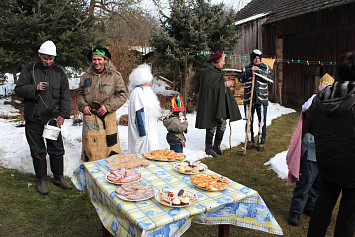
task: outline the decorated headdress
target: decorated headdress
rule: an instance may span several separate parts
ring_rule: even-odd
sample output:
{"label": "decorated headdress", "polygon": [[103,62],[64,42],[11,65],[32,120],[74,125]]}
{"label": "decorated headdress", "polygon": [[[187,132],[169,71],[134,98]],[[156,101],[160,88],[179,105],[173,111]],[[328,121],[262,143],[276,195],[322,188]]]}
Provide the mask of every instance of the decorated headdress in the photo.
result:
{"label": "decorated headdress", "polygon": [[171,108],[172,112],[177,112],[184,111],[185,109],[184,105],[183,100],[181,97],[181,95],[180,95],[173,97],[171,100]]}
{"label": "decorated headdress", "polygon": [[144,64],[140,65],[132,71],[132,72],[129,76],[129,80],[132,87],[144,84],[153,80],[153,75],[151,71],[151,67],[147,64]]}

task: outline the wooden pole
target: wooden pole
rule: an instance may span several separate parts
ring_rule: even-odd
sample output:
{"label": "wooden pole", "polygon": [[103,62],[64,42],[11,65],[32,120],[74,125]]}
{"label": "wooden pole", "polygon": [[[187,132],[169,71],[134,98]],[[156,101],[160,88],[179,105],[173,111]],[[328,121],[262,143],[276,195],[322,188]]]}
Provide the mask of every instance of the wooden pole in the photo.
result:
{"label": "wooden pole", "polygon": [[231,132],[232,134],[231,123],[229,119],[229,124],[230,132],[229,137],[230,151],[232,149],[231,140]]}
{"label": "wooden pole", "polygon": [[185,55],[185,76],[184,91],[184,97],[185,115],[186,116],[187,100],[187,69],[188,63],[187,59],[188,53],[186,50]]}
{"label": "wooden pole", "polygon": [[251,115],[252,105],[254,89],[255,81],[255,75],[253,72],[252,84],[251,93],[249,109],[248,113],[248,117],[246,129],[245,142],[243,153],[244,157],[246,155],[247,145],[248,138],[248,134],[250,123]]}

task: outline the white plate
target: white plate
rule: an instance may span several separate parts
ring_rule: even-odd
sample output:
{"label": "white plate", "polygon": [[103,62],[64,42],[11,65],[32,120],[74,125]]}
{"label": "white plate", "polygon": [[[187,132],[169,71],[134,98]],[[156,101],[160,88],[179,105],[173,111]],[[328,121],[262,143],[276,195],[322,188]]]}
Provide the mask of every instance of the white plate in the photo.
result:
{"label": "white plate", "polygon": [[123,200],[128,201],[133,201],[131,202],[140,201],[147,200],[151,198],[155,195],[156,192],[154,192],[151,196],[146,198],[135,200],[129,199],[125,196],[120,195],[116,193],[116,196]]}
{"label": "white plate", "polygon": [[200,172],[195,173],[191,172],[180,172],[177,168],[177,167],[179,164],[180,163],[176,163],[176,165],[175,163],[173,167],[174,169],[175,170],[180,173],[185,174],[193,175],[194,174],[199,174],[204,172],[208,169],[207,165],[203,164],[202,164],[204,168],[204,170]]}
{"label": "white plate", "polygon": [[140,172],[137,172],[140,174],[140,178],[136,180],[129,182],[116,182],[118,183],[109,180],[107,177],[110,173],[106,174],[105,179],[106,177],[106,181],[108,181],[110,183],[119,185],[122,184],[130,183],[138,181],[142,178],[142,176]]}
{"label": "white plate", "polygon": [[[189,190],[184,189],[184,191],[192,194],[195,194],[197,198],[194,202],[192,202],[188,205],[178,206],[172,205],[165,203],[160,200],[160,196],[159,191],[155,194],[155,197],[156,201],[164,205],[169,207],[180,208],[187,207],[193,205],[197,202],[198,198],[197,194]],[[178,192],[182,189],[166,189],[164,190],[172,192],[176,195],[178,194]]]}

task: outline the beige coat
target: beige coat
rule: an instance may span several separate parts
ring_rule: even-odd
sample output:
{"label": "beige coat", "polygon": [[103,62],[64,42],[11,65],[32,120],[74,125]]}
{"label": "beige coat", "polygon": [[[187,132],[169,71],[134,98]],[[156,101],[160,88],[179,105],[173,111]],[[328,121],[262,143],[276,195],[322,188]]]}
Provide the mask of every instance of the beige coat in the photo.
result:
{"label": "beige coat", "polygon": [[100,74],[97,74],[92,66],[91,66],[81,78],[78,93],[78,108],[81,112],[86,105],[93,106],[92,101],[98,101],[105,106],[109,113],[114,112],[124,105],[127,100],[129,95],[128,93],[122,77],[110,60],[109,61],[104,72]]}
{"label": "beige coat", "polygon": [[121,153],[119,137],[117,124],[116,111],[122,106],[123,106],[128,98],[128,93],[122,77],[110,61],[109,61],[104,72],[100,74],[96,73],[92,66],[91,66],[81,78],[78,93],[78,108],[81,112],[86,105],[90,106],[94,112],[98,107],[91,102],[97,101],[104,105],[108,111],[104,118],[99,118],[96,114],[90,115],[84,115],[83,122],[82,154],[81,159],[84,161],[92,161],[106,158],[112,154]]}

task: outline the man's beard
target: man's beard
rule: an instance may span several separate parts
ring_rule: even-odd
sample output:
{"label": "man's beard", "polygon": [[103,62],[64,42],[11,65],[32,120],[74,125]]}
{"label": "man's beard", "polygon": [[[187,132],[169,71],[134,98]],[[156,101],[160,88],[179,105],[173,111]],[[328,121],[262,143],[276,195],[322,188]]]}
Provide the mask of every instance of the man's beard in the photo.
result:
{"label": "man's beard", "polygon": [[145,86],[147,87],[143,87],[143,91],[147,100],[145,102],[145,107],[147,107],[148,115],[151,117],[158,118],[161,114],[160,102],[159,102],[158,98],[150,86]]}

